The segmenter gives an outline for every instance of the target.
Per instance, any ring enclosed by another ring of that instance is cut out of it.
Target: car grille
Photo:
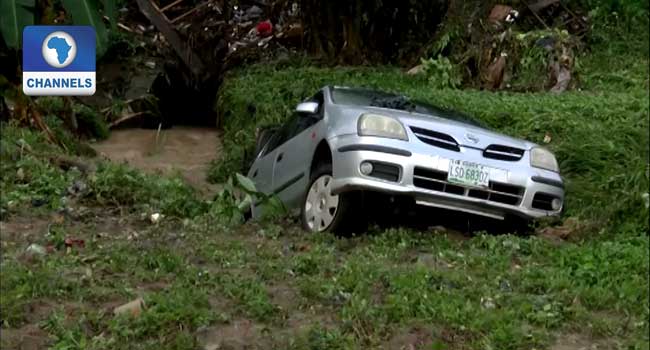
[[[509,205],[516,205],[520,204],[523,197],[524,191],[523,187],[489,181],[489,188],[484,189],[470,188],[451,183],[447,181],[447,172],[419,167],[415,167],[414,172],[413,184],[417,187],[429,190],[448,193],[482,199]]]
[[[416,136],[419,140],[430,145],[441,148],[458,152],[460,151],[459,145],[454,138],[449,135],[442,133],[430,130],[414,127],[410,127],[412,131]]]
[[[486,158],[508,161],[518,161],[523,157],[524,151],[523,149],[516,148],[504,145],[492,144],[487,147],[483,152],[483,156]]]

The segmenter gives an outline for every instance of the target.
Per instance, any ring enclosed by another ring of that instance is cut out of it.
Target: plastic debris
[[[142,298],[138,298],[130,302],[115,308],[113,312],[115,316],[122,315],[129,315],[133,317],[138,317],[142,312],[145,306],[145,302]]]
[[[65,246],[71,248],[75,246],[79,247],[80,248],[84,248],[85,246],[85,241],[82,239],[76,239],[68,237],[66,237],[64,241]]]
[[[27,255],[36,256],[41,256],[46,254],[47,253],[46,248],[38,244],[32,243],[26,248],[25,252]]]
[[[481,299],[480,301],[482,306],[486,309],[494,309],[496,306],[492,298],[490,297],[481,297]]]
[[[273,31],[273,27],[270,21],[264,21],[259,23],[256,27],[257,33],[260,37],[267,37],[271,35]]]
[[[425,70],[425,66],[421,64],[420,64],[408,70],[406,74],[409,75],[417,75],[423,73]]]
[[[155,224],[159,223],[162,218],[165,216],[159,213],[153,213],[155,214],[151,214],[150,218],[150,222],[153,224]]]
[[[551,134],[547,132],[544,137],[543,142],[547,144],[551,142],[552,140]]]
[[[73,182],[73,183],[67,190],[68,194],[72,196],[78,196],[85,192],[87,188],[87,184],[81,180],[77,180]]]
[[[505,20],[507,23],[513,23],[519,16],[519,11],[513,9],[513,10],[510,11],[506,17]]]

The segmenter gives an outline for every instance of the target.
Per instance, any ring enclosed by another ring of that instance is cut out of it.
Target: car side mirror
[[[313,114],[317,113],[319,108],[319,104],[316,102],[303,102],[299,104],[298,104],[295,111],[299,113],[302,113]]]

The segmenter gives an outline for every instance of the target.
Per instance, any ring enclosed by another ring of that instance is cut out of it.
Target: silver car
[[[260,192],[277,195],[287,208],[299,210],[304,229],[314,232],[343,230],[360,217],[357,212],[363,208],[363,193],[378,193],[408,198],[418,205],[442,208],[500,219],[517,217],[528,220],[549,216],[557,216],[563,211],[564,187],[555,156],[548,150],[533,143],[488,130],[464,115],[409,100],[402,96],[369,90],[343,87],[325,87],[308,100],[299,104],[291,118],[280,127],[265,130],[258,135],[255,158],[248,174]],[[264,207],[258,203],[251,208],[253,217],[261,217]]]

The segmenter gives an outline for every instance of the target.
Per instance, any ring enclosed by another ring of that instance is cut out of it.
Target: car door
[[[291,118],[276,131],[263,148],[259,157],[253,164],[249,172],[248,177],[255,183],[257,191],[267,194],[273,194],[273,171],[274,165],[277,159],[278,147],[285,142],[287,138],[295,129],[297,122],[297,118]]]
[[[255,184],[256,190],[262,193],[269,194],[273,191],[272,185],[273,167],[274,161],[273,154],[276,149],[268,153],[265,153],[256,160],[251,167],[248,176]],[[270,139],[269,144],[274,140]]]
[[[323,114],[322,93],[320,93],[310,100],[319,103],[320,107],[318,113],[310,114],[305,113],[301,114],[295,113],[296,125],[291,137],[278,147],[278,151],[275,158],[273,181],[274,192],[288,208],[298,208],[308,184],[310,163],[313,153],[315,145],[315,139],[312,138],[313,129],[315,124],[322,119]]]

